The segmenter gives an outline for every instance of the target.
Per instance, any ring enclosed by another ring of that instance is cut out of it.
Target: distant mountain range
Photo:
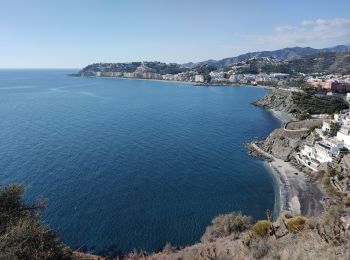
[[[215,66],[221,68],[237,62],[244,61],[254,58],[265,57],[272,57],[280,60],[287,61],[293,60],[309,55],[327,52],[345,52],[350,51],[350,45],[338,45],[333,47],[327,48],[317,49],[309,47],[298,47],[286,48],[273,51],[268,51],[252,52],[244,54],[234,57],[226,58],[219,60],[208,60],[201,62],[195,63],[191,63],[193,62],[182,64],[183,67],[191,68],[202,65],[207,64]]]
[[[112,63],[96,63],[88,65],[75,75],[82,76],[130,77],[139,78],[150,78],[159,79],[164,75],[169,74],[173,75],[178,74],[183,74],[179,80],[188,80],[196,74],[204,75],[207,79],[210,72],[218,70],[227,72],[233,69],[234,64],[235,74],[279,73],[295,74],[300,72],[303,73],[350,73],[350,47],[346,45],[340,45],[329,48],[317,49],[307,47],[304,48],[300,47],[288,48],[272,51],[253,52],[240,55],[236,57],[227,58],[220,60],[208,60],[203,62],[182,64],[158,62],[146,62]]]

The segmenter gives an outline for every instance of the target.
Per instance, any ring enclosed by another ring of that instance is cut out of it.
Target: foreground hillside
[[[235,223],[234,214],[230,221],[218,223],[214,220],[213,224],[217,229],[230,230],[229,235],[207,241],[188,247],[178,251],[174,251],[169,247],[165,248],[163,252],[149,256],[147,259],[253,259],[350,259],[350,236],[349,231],[344,231],[339,224],[337,208],[332,207],[319,217],[313,218],[306,218],[298,216],[293,216],[286,212],[282,213],[276,222],[272,223],[267,220],[263,220],[258,222],[250,228],[242,232],[236,231],[240,224]],[[144,256],[133,256],[131,254],[129,259],[146,259]]]

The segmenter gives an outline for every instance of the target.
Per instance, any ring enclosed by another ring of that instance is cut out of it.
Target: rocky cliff
[[[302,92],[293,92],[284,90],[276,89],[257,101],[253,103],[254,105],[283,112],[289,113],[293,113],[297,117],[307,114],[332,114],[348,108],[348,105],[341,96],[328,96],[323,94],[319,94],[308,91]]]
[[[276,89],[271,92],[260,99],[253,103],[254,105],[266,108],[289,113],[295,109],[295,105],[292,97],[292,93],[288,91],[280,90]]]
[[[277,158],[287,161],[290,160],[293,154],[300,146],[304,144],[306,139],[309,135],[306,131],[296,132],[287,132],[282,128],[274,130],[264,141],[259,142],[259,146],[265,151],[271,154]]]

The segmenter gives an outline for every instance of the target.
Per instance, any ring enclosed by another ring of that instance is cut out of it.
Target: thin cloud
[[[271,35],[253,35],[247,37],[258,46],[269,46],[273,48],[279,48],[289,46],[302,46],[323,47],[336,45],[350,42],[350,19],[344,18],[338,18],[334,19],[326,19],[306,20],[297,25],[283,25],[274,27]]]

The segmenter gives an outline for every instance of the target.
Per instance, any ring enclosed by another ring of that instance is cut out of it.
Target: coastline
[[[289,211],[295,215],[315,215],[322,211],[322,206],[320,202],[323,194],[316,185],[310,182],[307,175],[302,171],[293,166],[290,162],[286,162],[267,153],[260,148],[257,143],[252,142],[250,146],[252,148],[258,153],[264,157],[264,165],[273,178],[274,182],[275,196],[275,204],[273,212],[274,217],[278,216],[281,211]],[[198,84],[191,82],[165,80],[133,78],[111,77],[103,77],[89,76],[87,77],[100,78],[110,78],[118,80],[132,80],[151,81],[173,83],[190,85],[196,87],[240,87],[272,89],[272,87],[266,86],[241,85],[235,84]],[[271,114],[281,122],[281,127],[289,121],[293,120],[293,116],[289,113],[271,109],[267,109]]]
[[[276,203],[278,207],[274,207],[280,211],[278,212],[289,211],[294,215],[316,215],[322,211],[322,206],[320,202],[322,198],[322,194],[315,184],[311,183],[306,174],[296,168],[288,162],[275,158],[274,160],[265,164],[275,179],[277,185],[279,190],[278,199]]]
[[[264,165],[273,178],[274,182],[275,196],[275,204],[273,214],[276,218],[281,211],[289,211],[295,215],[315,215],[322,211],[322,205],[320,201],[323,195],[316,185],[310,182],[306,173],[298,169],[289,162],[286,162],[269,154],[262,150],[256,142],[252,142],[249,148],[253,148],[256,152],[264,157]],[[240,87],[272,89],[272,87],[266,86],[241,85],[235,84],[198,84],[191,82],[165,80],[151,79],[132,78],[112,77],[103,77],[89,76],[87,77],[100,78],[110,78],[118,80],[134,80],[151,81],[173,83],[190,85],[196,87]],[[293,116],[289,113],[272,109],[267,110],[277,119],[281,122],[281,127],[288,122],[293,120]]]
[[[270,86],[258,85],[241,84],[235,83],[229,84],[211,83],[213,84],[208,83],[208,84],[204,83],[200,83],[184,81],[167,80],[159,79],[151,79],[135,78],[115,77],[95,76],[74,76],[77,77],[98,78],[108,79],[125,80],[130,80],[147,81],[164,82],[169,83],[173,83],[180,84],[178,83],[189,85],[196,87],[240,87],[255,88],[271,90],[276,88]],[[71,76],[73,75],[68,75]]]
[[[275,198],[274,217],[279,215],[280,212],[289,211],[295,215],[316,215],[322,212],[323,208],[321,201],[323,197],[323,194],[316,184],[312,182],[306,173],[298,169],[289,162],[284,161],[263,150],[263,149],[259,147],[258,142],[251,142],[248,147],[263,158],[265,167],[272,176],[274,180],[275,190]],[[271,109],[269,109],[272,115],[281,121],[281,126],[288,122],[293,118],[291,114]]]
[[[281,121],[281,124],[282,126],[286,123],[293,120],[293,116],[289,113],[276,110],[272,109],[269,109],[270,113],[276,118]]]

